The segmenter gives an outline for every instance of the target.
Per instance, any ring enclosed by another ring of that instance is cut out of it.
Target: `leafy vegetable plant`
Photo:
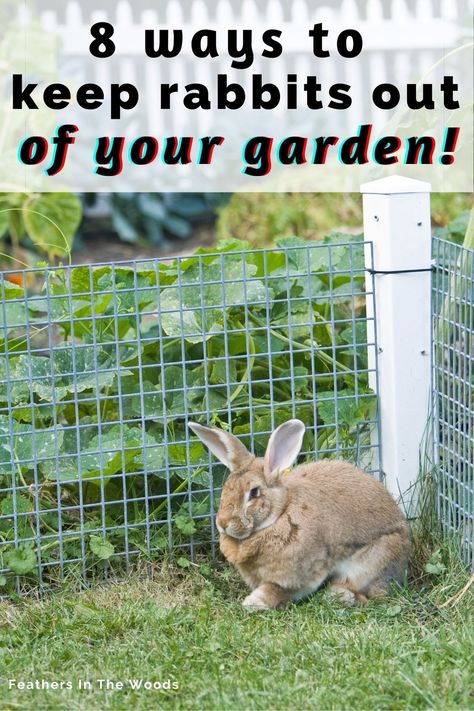
[[[68,257],[71,251],[73,239],[82,217],[81,201],[74,194],[68,193],[25,194],[19,193],[0,193],[0,250],[5,258],[7,252],[15,261],[22,242],[26,237],[39,253],[45,255],[51,260],[57,257]],[[6,246],[7,238],[10,243]]]
[[[262,455],[272,428],[291,417],[299,417],[308,425],[304,445],[306,457],[325,456],[361,460],[370,449],[369,432],[376,398],[368,388],[363,249],[360,237],[344,246],[345,236],[332,236],[318,246],[295,238],[282,240],[276,249],[249,251],[247,242],[231,240],[171,263],[161,260],[125,265],[45,269],[37,275],[34,288],[0,281],[4,306],[0,313],[0,506],[0,572],[7,588],[18,575],[34,582],[59,579],[67,565],[78,565],[84,573],[120,565],[135,553],[149,555],[175,545],[184,553],[209,545],[211,525],[225,471],[195,439],[190,439],[186,421],[191,418],[229,428]]]
[[[213,222],[216,207],[226,201],[226,195],[207,193],[118,193],[101,198],[106,212],[103,226],[106,231],[112,231],[121,241],[134,244],[147,241],[152,244],[162,246],[172,240],[185,240],[190,239],[197,225]],[[97,232],[97,218],[89,217],[86,211],[86,219],[83,226],[84,234]],[[93,195],[86,195],[86,205],[93,206],[97,197]]]

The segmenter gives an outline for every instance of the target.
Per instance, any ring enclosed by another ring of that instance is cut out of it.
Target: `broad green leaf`
[[[192,232],[192,228],[191,224],[187,220],[175,215],[170,214],[167,218],[166,223],[166,227],[169,232],[174,236],[180,239],[185,239],[189,238]]]
[[[64,433],[62,426],[57,424],[56,428],[34,429],[30,425],[13,422],[11,428],[9,418],[5,416],[0,416],[0,473],[9,475],[19,467],[23,470],[33,469],[34,463],[49,458],[53,458],[61,449]]]
[[[12,392],[11,377],[10,372],[14,367],[15,361],[11,356],[8,360],[4,355],[0,355],[0,403],[7,403],[10,399],[11,405],[16,404],[20,401],[26,402],[29,394],[27,385],[23,389],[23,397],[18,400],[13,400]]]
[[[360,241],[361,237],[354,238],[344,234],[333,234],[316,245],[300,238],[285,238],[277,241],[278,245],[286,250],[287,264],[271,275],[270,284],[276,293],[290,294],[293,285],[298,285],[301,289],[301,295],[321,303],[338,298],[338,300],[348,299],[360,293],[365,276],[364,265],[364,252]],[[274,280],[274,276],[280,276],[278,280]]]
[[[183,368],[176,366],[164,366],[160,380],[160,393],[163,389],[165,401],[165,410],[167,417],[178,416],[183,416],[185,409],[184,395]]]
[[[355,324],[355,329],[351,326],[344,329],[340,332],[340,338],[344,343],[351,344],[359,345],[360,344],[366,347],[367,341],[367,326],[365,321],[358,320]]]
[[[206,462],[204,466],[199,467],[193,470],[191,479],[193,483],[197,484],[200,488],[208,488],[212,485],[216,489],[222,486],[224,481],[228,475],[228,470],[223,466],[225,465],[214,464],[212,468],[212,475],[207,463],[209,455],[206,453],[207,456],[203,457],[204,462]]]
[[[103,268],[104,273],[97,280],[97,292],[108,292],[112,293],[112,299],[107,313],[128,314],[132,316],[139,313],[147,307],[157,303],[157,292],[155,275],[137,273],[130,268],[117,267],[113,271],[109,268]]]
[[[131,400],[131,413],[134,418],[143,417],[147,420],[156,421],[163,421],[163,394],[160,392],[151,392],[149,391],[141,396],[139,395],[134,396]]]
[[[337,268],[338,273],[346,271],[358,278],[365,279],[365,264],[363,240],[363,234],[353,235],[349,235],[345,233],[334,233],[325,237],[323,241],[323,245],[329,245],[331,252],[331,261],[333,268]],[[334,248],[334,244],[339,245],[343,244],[343,247],[338,246]]]
[[[187,406],[188,411],[200,409],[206,397],[204,365],[196,368],[183,370],[181,366],[165,365],[162,369],[158,385],[156,387],[157,392],[150,395],[142,395],[145,408],[145,416],[152,420],[161,421],[165,416],[168,421],[183,417]],[[133,406],[136,416],[141,414],[142,404],[140,395],[133,398]],[[212,389],[208,389],[209,404],[216,401],[216,397]],[[183,382],[186,377],[186,383]]]
[[[34,550],[30,547],[25,546],[21,546],[7,552],[5,555],[5,562],[12,572],[19,575],[24,575],[34,570],[37,565],[37,556]]]
[[[100,485],[99,478],[103,478],[106,483],[113,475],[121,472],[124,468],[126,472],[128,466],[140,452],[140,442],[137,438],[126,442],[126,449],[122,450],[119,446],[119,442],[115,440],[102,441],[102,447],[110,447],[112,451],[103,451],[91,454],[87,452],[79,456],[82,478],[87,479],[94,479],[96,484]],[[99,444],[98,440],[91,445],[90,449],[99,448]],[[77,466],[76,475],[79,476],[79,466]]]
[[[97,391],[112,385],[116,376],[115,362],[105,352],[94,346],[77,346],[73,348],[68,346],[55,349],[51,352],[49,357],[31,356],[20,356],[16,365],[14,377],[21,380],[31,381],[31,386],[33,390],[42,400],[50,402],[57,402],[91,389]]]
[[[290,237],[277,240],[277,246],[285,250],[288,261],[288,273],[292,275],[296,273],[308,274],[317,271],[324,271],[333,270],[345,254],[347,248],[343,246],[330,247],[320,243],[316,244],[309,242],[305,239],[294,237]],[[347,235],[345,241],[350,238]]]
[[[112,476],[123,471],[134,471],[138,473],[146,467],[148,472],[161,470],[164,465],[164,451],[162,443],[156,440],[154,436],[138,427],[132,427],[116,425],[109,428],[100,435],[94,435],[85,447],[81,447],[78,452],[77,442],[68,437],[68,451],[64,452],[57,467],[54,461],[43,463],[42,470],[47,478],[54,479],[58,475],[61,481],[74,481],[78,479],[80,470],[82,479],[91,479],[91,483],[99,486],[102,479],[106,484]]]
[[[191,256],[180,260],[179,265],[180,270],[184,272],[190,268],[196,266],[201,262],[203,266],[219,262],[223,258],[219,255],[236,252],[247,252],[251,246],[248,241],[231,238],[220,240],[210,248],[201,247],[197,248]],[[177,271],[178,262],[175,260],[171,266]],[[237,258],[241,260],[240,254]]]
[[[101,560],[108,560],[114,554],[115,550],[114,545],[106,539],[103,538],[97,535],[91,535],[89,543],[91,551]]]
[[[352,426],[360,421],[357,404],[351,400],[329,400],[318,403],[318,413],[324,424],[336,426],[336,422],[340,426],[348,427]]]
[[[169,335],[179,337],[183,334],[186,340],[191,343],[199,343],[222,331],[226,323],[225,315],[230,308],[245,305],[263,305],[267,298],[267,292],[263,283],[255,277],[257,270],[255,265],[249,264],[246,268],[246,284],[243,283],[243,267],[242,260],[236,257],[227,259],[222,263],[215,263],[208,265],[193,265],[182,275],[180,288],[174,286],[163,290],[160,297],[160,318],[164,331]]]
[[[5,280],[3,283],[3,292],[2,296],[7,300],[16,300],[24,302],[25,298],[25,293],[24,289],[20,286],[12,282],[8,281],[5,276]]]
[[[0,292],[0,329],[10,329],[23,328],[28,324],[27,303],[25,300],[25,292],[21,287],[8,281],[7,278],[3,278],[2,288]]]
[[[308,390],[310,391],[307,396],[310,396],[312,386],[310,372],[305,366],[295,366],[293,370],[289,369],[285,370],[278,374],[279,379],[286,379],[287,382],[282,383],[293,390],[300,396]]]
[[[0,306],[0,328],[11,330],[18,328],[26,328],[28,321],[28,315],[24,304],[10,301],[6,301],[3,306]]]
[[[321,394],[317,397],[318,403],[317,407],[319,416],[325,425],[336,425],[336,411],[337,413],[337,424],[341,427],[350,428],[360,423],[369,418],[369,414],[372,407],[376,401],[376,397],[372,394],[360,393],[357,399],[354,392],[348,389],[338,391],[336,397],[330,392]]]
[[[16,506],[16,513],[31,513],[34,509],[34,505],[24,496],[20,494],[17,494],[15,499],[13,495],[7,497],[3,499],[0,505],[0,511],[2,515],[14,515]]]
[[[183,569],[187,569],[191,567],[191,562],[187,559],[183,557],[179,557],[176,562],[179,567]]]
[[[100,318],[93,324],[92,318],[100,316],[106,312],[112,301],[112,294],[97,294],[94,272],[85,267],[76,267],[69,273],[63,270],[45,270],[45,279],[43,288],[39,294],[29,296],[28,304],[31,314],[30,321],[41,328],[41,324],[53,323],[58,325],[65,337],[71,336],[89,339],[95,326],[98,335],[111,325]]]
[[[52,404],[38,403],[31,404],[30,394],[27,390],[26,397],[17,399],[12,394],[13,413],[13,417],[17,422],[25,424],[26,423],[31,424],[34,422],[37,427],[39,423],[49,423],[54,422],[55,414],[58,410]],[[12,386],[12,393],[17,394],[17,387],[24,385],[26,390],[27,385],[22,383]]]
[[[82,215],[82,210],[79,198],[72,193],[43,193],[35,196],[24,203],[22,212],[25,225],[28,234],[37,247],[45,251],[48,255],[64,257],[70,254],[72,246],[73,238],[80,223]]]
[[[46,480],[53,480],[57,478],[60,481],[65,483],[74,481],[78,479],[79,466],[78,461],[78,457],[65,457],[61,456],[59,460],[46,461],[40,464],[40,468]]]
[[[78,295],[85,297],[96,291],[97,279],[97,271],[91,266],[81,266],[77,267],[73,267],[70,272],[70,276],[71,290],[74,295],[76,299]]]
[[[437,548],[433,553],[424,568],[426,572],[432,575],[438,575],[442,573],[446,570],[446,567],[442,561],[442,557],[441,550]]]
[[[191,536],[198,530],[194,521],[190,516],[183,514],[179,514],[175,516],[175,524],[178,529],[185,535]]]
[[[112,226],[117,233],[121,241],[131,244],[138,242],[142,235],[138,233],[138,232],[133,225],[127,218],[127,217],[118,210],[114,209],[111,216],[112,220]]]
[[[198,343],[209,339],[214,334],[222,330],[222,322],[217,312],[207,312],[208,319],[215,319],[204,331],[200,317],[193,311],[188,311],[185,303],[180,302],[178,290],[170,290],[165,293],[161,299],[161,308],[165,311],[161,315],[161,320],[163,328],[168,335],[178,337],[183,334],[187,341],[191,343]],[[188,302],[193,300],[188,298]]]
[[[228,384],[236,382],[238,377],[237,374],[237,368],[235,360],[227,360],[224,358],[216,361],[211,364],[211,371],[209,377],[209,382],[213,384]]]
[[[318,325],[318,320],[316,314],[312,315],[309,304],[304,304],[304,309],[302,305],[296,310],[289,317],[287,313],[277,319],[272,320],[272,326],[277,326],[280,333],[294,341],[297,341],[303,348],[306,342],[311,339],[312,332]],[[329,344],[333,340],[329,338]],[[288,348],[288,344],[284,347]]]
[[[24,538],[31,529],[29,523],[28,516],[23,514],[28,514],[33,513],[34,508],[34,504],[29,501],[26,497],[20,494],[16,494],[16,498],[12,495],[3,499],[0,505],[0,512],[3,516],[7,516],[10,518],[4,518],[0,520],[0,529],[6,536],[7,540],[13,540],[16,535],[19,539]],[[15,532],[14,518],[16,518],[16,530]]]
[[[197,498],[192,501],[192,512],[194,517],[198,517],[202,516],[209,515],[210,511],[209,506],[209,500],[207,496],[206,498],[202,499]],[[187,501],[181,509],[189,513],[190,505]]]
[[[270,334],[266,335],[257,335],[259,334],[253,336],[253,339],[257,354],[258,353],[269,353],[276,354],[280,352],[288,349],[288,344],[284,341]]]
[[[6,576],[2,574],[1,576],[0,574],[0,587],[4,587],[6,586],[8,581]]]
[[[51,322],[59,325],[67,335],[73,330],[76,337],[89,333],[91,328],[91,322],[83,321],[77,321],[78,318],[84,319],[92,315],[92,298],[78,297],[71,298],[65,286],[50,281],[49,293],[44,286],[42,293],[29,297],[28,306],[31,313],[30,322],[41,328],[41,324]],[[103,313],[99,302],[94,302],[94,314]]]
[[[194,441],[186,445],[187,444],[170,443],[167,448],[169,461],[171,465],[185,466],[189,463],[194,465],[195,464],[203,463],[207,464],[208,460],[208,454],[203,445],[199,442]]]
[[[271,278],[274,273],[280,272],[285,266],[285,255],[283,251],[261,250],[248,253],[247,259],[250,264],[254,264],[257,268],[256,276],[262,278],[267,277],[268,285],[272,289],[272,280]]]

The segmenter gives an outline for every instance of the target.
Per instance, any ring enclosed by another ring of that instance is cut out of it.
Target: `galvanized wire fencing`
[[[366,307],[374,314],[374,292],[365,286],[364,242],[354,239],[345,244],[332,237],[323,244],[308,244],[296,239],[283,240],[278,249],[249,251],[230,241],[219,253],[203,253],[171,262],[159,259],[123,264],[40,269],[0,274],[0,579],[7,593],[56,584],[70,568],[86,579],[107,571],[113,575],[137,554],[156,556],[170,548],[179,548],[187,558],[216,548],[214,516],[225,471],[186,428],[190,419],[230,429],[258,454],[262,454],[271,430],[287,418],[300,417],[307,425],[303,457],[340,457],[357,462],[376,475],[380,475],[376,394],[368,388],[369,363],[376,363],[376,336],[368,343]]]
[[[434,257],[436,268],[433,286],[433,315],[434,325],[433,348],[434,420],[435,462],[438,473],[438,514],[445,529],[460,536],[466,562],[474,564],[474,252],[451,242],[434,239]]]

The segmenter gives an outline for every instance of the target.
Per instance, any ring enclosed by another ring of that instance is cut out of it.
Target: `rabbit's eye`
[[[260,487],[253,487],[249,492],[249,500],[251,500],[259,497],[260,495]]]

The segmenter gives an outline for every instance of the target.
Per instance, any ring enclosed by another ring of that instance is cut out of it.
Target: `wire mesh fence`
[[[451,242],[435,239],[434,244],[435,275],[433,283],[433,316],[434,324],[433,347],[434,423],[435,460],[438,473],[438,515],[446,530],[460,536],[466,562],[474,564],[474,252]]]
[[[118,571],[137,554],[154,556],[172,547],[191,559],[201,550],[216,551],[214,516],[225,471],[186,428],[189,419],[230,429],[260,455],[274,426],[294,416],[307,424],[303,457],[341,457],[358,463],[380,476],[376,394],[368,388],[368,352],[377,345],[367,341],[366,303],[375,296],[365,285],[364,243],[358,239],[346,244],[334,240],[312,246],[288,239],[279,249],[246,251],[229,242],[220,253],[202,252],[194,257],[92,266],[37,269],[0,275],[0,576],[6,593],[56,584],[71,567],[85,579]]]

